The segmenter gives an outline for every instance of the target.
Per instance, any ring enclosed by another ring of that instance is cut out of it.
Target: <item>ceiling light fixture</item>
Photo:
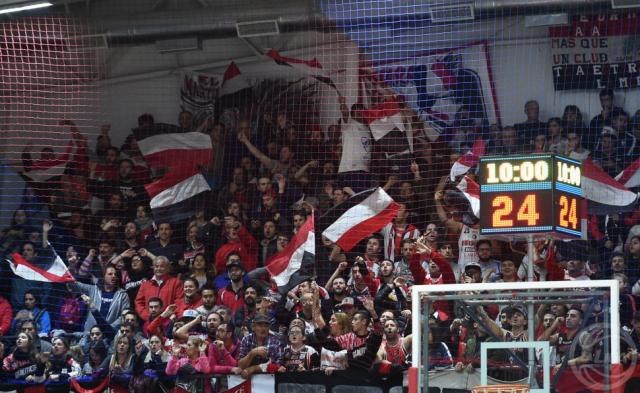
[[[41,2],[35,2],[21,4],[17,4],[14,6],[7,8],[0,8],[0,14],[14,13],[19,12],[31,10],[53,6],[52,2],[43,1]]]

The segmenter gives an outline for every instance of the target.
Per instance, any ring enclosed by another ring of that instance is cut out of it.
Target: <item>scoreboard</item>
[[[578,238],[582,236],[582,218],[581,162],[563,156],[548,154],[533,154],[520,156],[482,157],[480,161],[480,234],[485,235],[503,234],[546,233],[553,232],[564,237]]]

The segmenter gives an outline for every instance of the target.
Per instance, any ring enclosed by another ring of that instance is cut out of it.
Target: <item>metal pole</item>
[[[534,281],[534,274],[533,270],[535,253],[535,247],[533,234],[527,235],[528,251],[527,279],[529,283]],[[534,310],[533,302],[528,302],[527,308],[528,328],[528,341],[535,341]],[[533,389],[537,385],[535,375],[536,375],[535,368],[535,352],[533,348],[528,348],[528,360],[530,377],[529,380],[530,385]]]

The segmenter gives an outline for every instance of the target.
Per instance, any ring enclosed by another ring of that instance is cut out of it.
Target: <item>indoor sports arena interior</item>
[[[178,393],[637,393],[640,389],[640,1],[631,0],[0,0],[0,392],[33,393],[167,392]]]

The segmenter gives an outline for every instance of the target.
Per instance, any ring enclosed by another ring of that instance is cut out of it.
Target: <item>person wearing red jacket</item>
[[[453,284],[456,282],[455,275],[450,265],[439,253],[423,243],[422,238],[416,242],[415,253],[410,257],[409,268],[413,275],[415,284],[431,285],[436,284]],[[436,301],[433,305],[434,310],[441,311],[448,315],[453,315],[450,302],[444,301]],[[422,259],[429,259],[430,271],[429,277],[421,265]],[[440,274],[437,278],[433,275],[439,270]],[[433,265],[433,264],[437,265],[437,270]]]
[[[190,309],[195,310],[203,304],[201,295],[198,290],[198,283],[196,279],[190,277],[183,280],[183,290],[184,296],[177,299],[175,303],[176,307],[176,314],[177,318],[182,318],[184,311]]]
[[[234,219],[225,218],[224,227],[224,235],[227,239],[227,243],[223,244],[218,250],[215,255],[215,267],[218,274],[225,270],[226,257],[232,252],[236,252],[240,255],[244,270],[248,272],[253,270],[257,267],[258,243],[248,230],[238,221]]]
[[[154,271],[154,276],[149,280],[145,282],[141,285],[135,300],[135,306],[136,312],[142,320],[149,320],[148,302],[150,298],[157,297],[163,300],[163,304],[168,305],[176,304],[176,301],[184,296],[182,282],[178,278],[170,276],[169,273],[171,264],[167,258],[163,256],[159,256],[155,258],[153,267]]]
[[[0,336],[4,336],[10,329],[12,322],[13,314],[13,310],[8,300],[1,296],[0,297]]]

